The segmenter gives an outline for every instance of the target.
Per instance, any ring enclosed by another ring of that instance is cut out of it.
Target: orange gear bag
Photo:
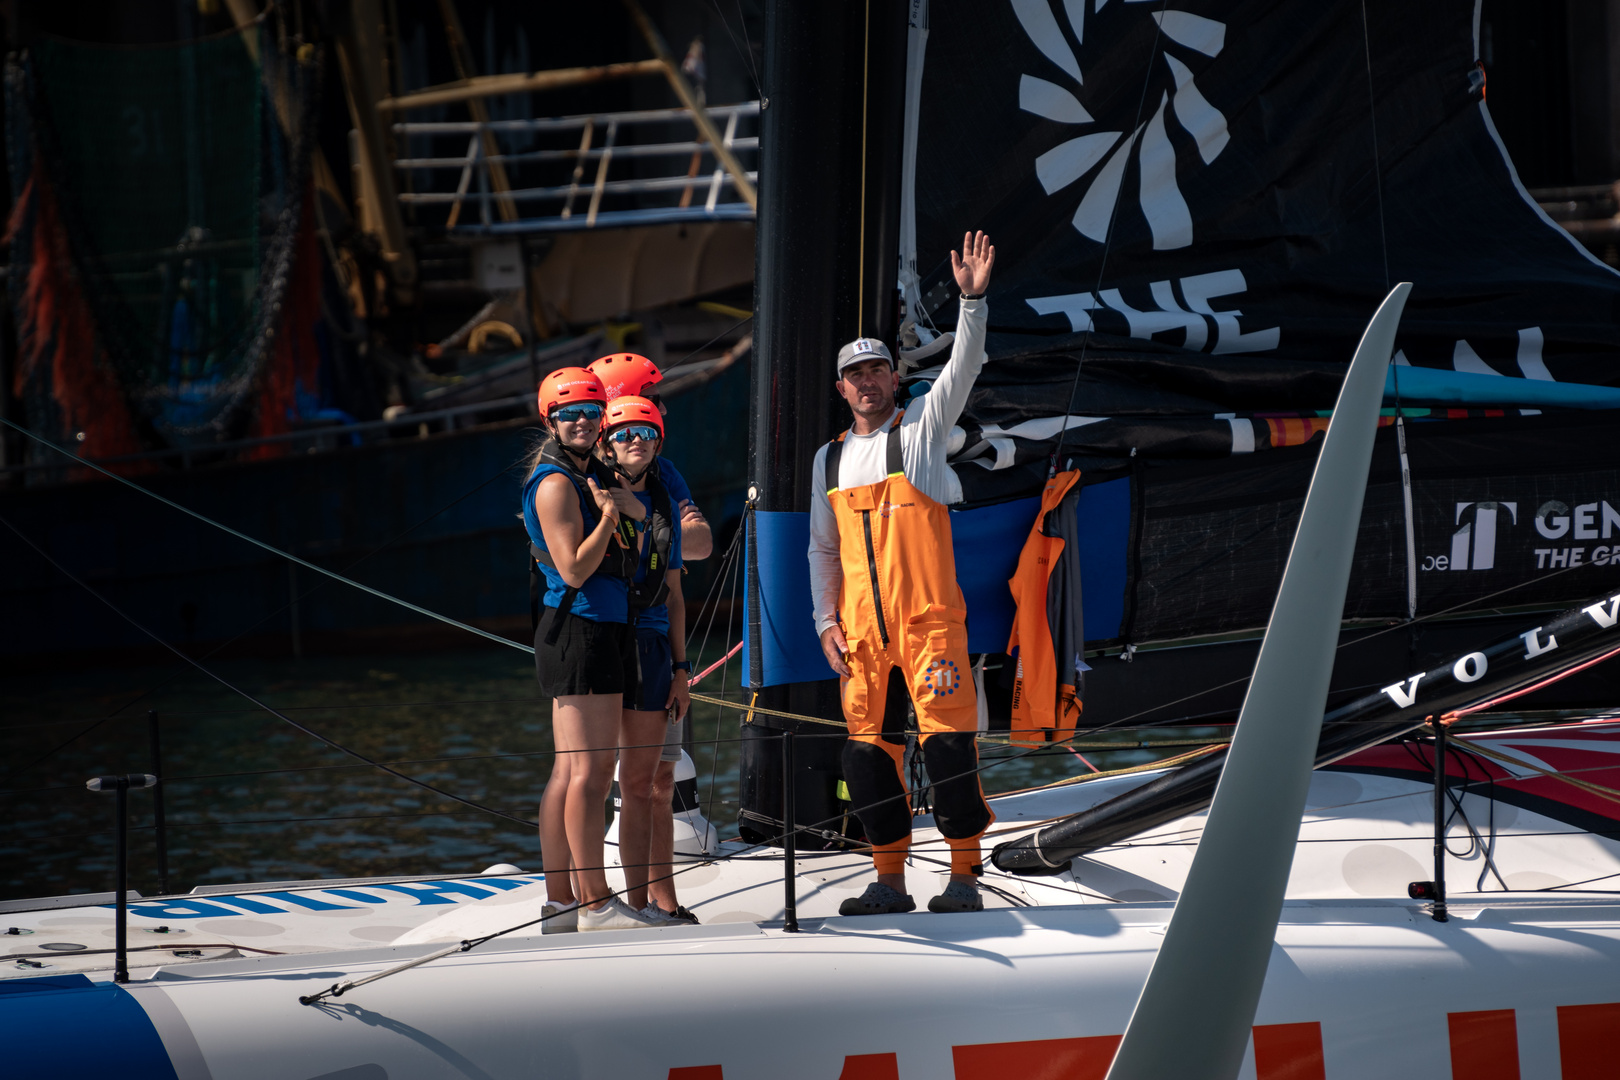
[[[1079,692],[1078,655],[1083,653],[1083,640],[1071,640],[1063,625],[1071,614],[1078,626],[1078,552],[1069,550],[1067,571],[1059,567],[1068,545],[1056,526],[1056,517],[1081,475],[1074,469],[1049,479],[1042,493],[1040,508],[1019,559],[1015,573],[1008,583],[1017,607],[1007,652],[1018,651],[1012,702],[1010,736],[1014,743],[1038,744],[1072,736],[1083,708]],[[1059,642],[1066,652],[1073,650],[1075,657],[1059,657]]]

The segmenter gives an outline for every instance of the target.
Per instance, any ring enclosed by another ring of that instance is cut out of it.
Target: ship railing
[[[291,452],[318,453],[387,441],[421,438],[484,424],[536,415],[536,402],[532,392],[430,411],[404,413],[381,420],[307,427],[284,433],[188,447],[179,447],[93,459],[104,466],[141,462],[175,462],[182,471],[238,460],[243,452],[263,447],[286,445]],[[75,468],[58,460],[25,463],[0,467],[0,480],[10,482],[14,476],[41,482],[34,474],[62,473]]]
[[[689,141],[632,141],[632,134],[683,122],[698,127],[691,109],[663,108],[540,119],[450,122],[400,122],[392,128],[402,146],[423,138],[466,138],[465,152],[456,156],[407,156],[393,162],[406,179],[426,173],[431,186],[437,173],[456,171],[454,190],[402,191],[397,198],[405,206],[450,208],[443,227],[451,235],[476,236],[581,230],[621,226],[711,220],[754,220],[754,208],[738,192],[737,178],[720,163],[714,147],[698,133]],[[704,108],[711,121],[724,124],[721,142],[734,154],[759,152],[758,135],[739,135],[739,125],[760,115],[759,101]],[[567,182],[496,190],[490,170],[565,164],[574,166]],[[508,141],[566,135],[574,145],[490,154],[488,147],[504,134]],[[643,175],[608,179],[614,161],[642,164]],[[510,215],[499,213],[502,202],[510,207],[552,204],[554,212]],[[645,175],[647,167],[670,162],[666,175]],[[462,222],[466,207],[476,206],[477,222]],[[751,184],[757,180],[757,168],[740,174]],[[655,204],[672,195],[669,205],[644,205],[650,195]],[[627,201],[643,205],[618,206]]]

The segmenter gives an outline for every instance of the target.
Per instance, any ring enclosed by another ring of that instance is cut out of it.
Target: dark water
[[[6,679],[0,683],[0,809],[8,823],[0,848],[0,899],[111,889],[114,796],[88,793],[83,781],[97,774],[152,771],[147,710],[158,713],[165,780],[170,892],[205,884],[343,876],[475,872],[500,861],[538,869],[539,841],[527,827],[461,806],[346,757],[194,671],[175,667],[101,669]],[[532,820],[550,767],[549,703],[540,701],[531,662],[521,654],[495,649],[419,655],[223,661],[209,666],[218,674],[324,736],[469,800]],[[698,703],[693,711],[699,791],[723,836],[735,834],[738,712]],[[1087,771],[1074,754],[1050,750],[986,771],[987,791],[1010,791]],[[149,791],[131,792],[131,886],[151,896],[159,887]],[[1104,770],[1152,760],[1153,752],[1132,750],[1089,755]],[[738,664],[731,662],[725,691],[737,697]],[[721,693],[718,673],[699,689]],[[1017,752],[991,747],[985,762]]]

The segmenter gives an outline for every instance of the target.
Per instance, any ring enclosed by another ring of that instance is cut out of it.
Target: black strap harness
[[[829,495],[839,489],[839,466],[847,432],[840,434],[829,443],[824,464],[824,479],[825,489]],[[899,418],[898,415],[886,434],[886,475],[890,477],[903,474],[903,455]]]
[[[608,490],[615,484],[614,473],[593,457],[588,457],[583,467],[575,456],[561,447],[554,438],[548,438],[542,448],[540,463],[558,467],[575,487],[584,523],[584,536],[594,531],[601,519],[585,482],[593,478],[600,489]],[[632,579],[640,560],[634,522],[620,520],[617,544],[610,542],[602,561],[594,573],[626,580]],[[542,594],[538,565],[557,568],[549,553],[531,541],[529,545],[530,563],[531,625],[537,631],[539,626]],[[554,645],[580,591],[578,587],[567,586],[544,639],[546,645]]]
[[[671,497],[659,476],[656,463],[645,475],[653,507],[646,524],[652,540],[646,576],[640,584],[633,580],[642,554],[635,523],[625,518],[619,523],[619,544],[611,543],[596,573],[629,581],[630,624],[634,625],[641,612],[665,602],[669,591],[665,577],[672,554],[676,524]],[[561,468],[576,488],[587,535],[595,529],[601,517],[584,481],[588,478],[595,479],[600,489],[609,490],[616,474],[592,456],[587,470],[582,470],[574,457],[549,438],[542,450],[541,462]],[[531,541],[529,547],[531,626],[539,629],[542,594],[540,565],[556,568],[551,555]],[[580,591],[578,587],[567,586],[546,633],[545,644],[554,645]]]

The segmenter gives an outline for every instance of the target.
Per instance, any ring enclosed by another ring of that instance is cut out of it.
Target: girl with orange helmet
[[[600,358],[592,362],[588,369],[601,380],[610,402],[622,396],[630,396],[651,399],[652,386],[662,381],[663,376],[656,365],[646,357],[632,353],[615,353]]]
[[[630,624],[629,589],[639,559],[634,528],[622,516],[610,490],[622,484],[593,455],[608,397],[597,376],[582,368],[564,368],[544,377],[538,391],[538,402],[547,437],[531,457],[523,494],[523,519],[530,538],[538,586],[544,579],[535,619],[536,668],[541,690],[553,700],[554,767],[540,805],[540,831],[548,897],[546,931],[634,928],[652,924],[613,897],[604,872],[604,808],[612,780],[620,715],[625,695],[635,684],[635,643]]]
[[[662,478],[663,419],[656,404],[637,396],[621,396],[610,401],[602,427],[602,455],[624,481],[637,506],[626,510],[640,521],[640,560],[628,591],[640,679],[634,692],[626,695],[620,723],[619,784],[622,807],[619,828],[620,857],[627,884],[626,901],[644,917],[656,922],[698,921],[676,901],[670,870],[673,854],[673,814],[674,763],[679,760],[681,723],[690,707],[689,666],[685,652],[685,608],[681,589],[682,549],[677,503]]]

